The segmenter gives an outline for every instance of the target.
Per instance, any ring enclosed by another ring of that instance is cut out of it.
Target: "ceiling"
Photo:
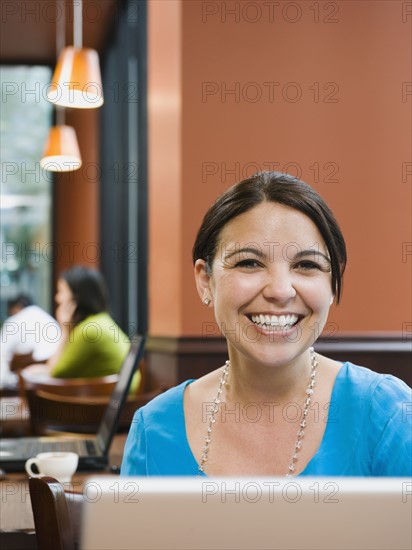
[[[56,60],[56,25],[65,12],[65,42],[67,46],[73,43],[73,0],[17,0],[9,1],[1,0],[0,62],[6,64],[40,64],[53,65]],[[120,4],[120,0],[83,0],[83,46],[96,49],[101,53],[116,22]]]

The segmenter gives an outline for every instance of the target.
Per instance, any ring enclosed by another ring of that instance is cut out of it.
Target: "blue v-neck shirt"
[[[382,375],[365,368],[346,362],[339,371],[333,388],[325,432],[320,447],[299,476],[412,476],[412,390],[401,380],[391,375]],[[121,475],[166,476],[198,476],[198,465],[187,442],[183,404],[183,396],[186,386],[193,381],[189,380],[169,390],[156,398],[136,412],[127,438],[121,471]]]

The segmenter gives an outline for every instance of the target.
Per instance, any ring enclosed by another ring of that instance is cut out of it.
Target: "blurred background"
[[[46,93],[56,64],[56,31],[64,13],[65,45],[73,44],[73,0],[1,1],[1,242],[1,320],[6,316],[5,302],[20,291],[30,292],[37,303],[52,313],[56,279],[60,271],[76,263],[100,267],[109,284],[113,317],[128,334],[147,331],[149,360],[153,380],[171,384],[219,366],[226,352],[212,315],[199,301],[193,280],[191,248],[202,217],[213,200],[230,185],[260,170],[279,170],[298,176],[315,187],[333,209],[346,238],[349,258],[341,306],[334,306],[319,345],[329,355],[357,361],[378,370],[389,369],[410,382],[411,377],[408,359],[412,337],[411,134],[412,106],[411,41],[412,2],[392,0],[318,1],[83,0],[83,45],[99,51],[105,104],[98,109],[65,109],[65,122],[75,128],[82,159],[81,169],[67,173],[54,173],[41,169],[39,162],[56,113]]]

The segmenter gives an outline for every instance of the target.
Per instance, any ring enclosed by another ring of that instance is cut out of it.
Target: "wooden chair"
[[[44,361],[38,361],[34,360],[32,353],[26,354],[19,354],[15,353],[12,357],[10,364],[10,369],[12,372],[19,373],[23,369],[31,365],[35,364],[44,363]]]
[[[79,396],[63,396],[37,389],[31,396],[30,411],[31,424],[33,433],[37,435],[46,435],[56,431],[96,434],[110,400],[110,396],[97,396],[93,397]],[[128,431],[135,411],[161,393],[161,389],[129,396],[126,402],[119,421],[118,432]]]
[[[54,394],[66,396],[83,396],[87,397],[107,395],[111,394],[119,378],[118,374],[104,376],[83,378],[55,378],[50,376],[48,372],[48,368],[43,365],[31,365],[21,371],[19,375],[23,394],[27,394],[36,390],[42,390],[50,392]]]
[[[93,433],[98,425],[99,421],[93,421],[88,409],[81,415],[77,414],[73,416],[71,409],[70,400],[82,399],[85,404],[94,402],[100,398],[105,398],[107,402],[118,380],[118,375],[110,375],[102,377],[88,378],[62,379],[50,377],[43,366],[31,366],[20,371],[20,383],[23,397],[27,400],[30,416],[31,434],[36,435],[45,435],[49,430],[74,431],[80,433]],[[42,399],[43,393],[50,398],[48,400]],[[88,418],[90,422],[85,422]]]
[[[118,375],[111,375],[106,377],[65,379],[53,378],[48,375],[48,370],[42,365],[33,365],[21,371],[20,377],[22,392],[27,401],[30,413],[30,419],[31,431],[33,435],[46,435],[58,431],[92,434],[96,433],[118,379]],[[120,418],[118,432],[128,431],[135,411],[165,390],[165,387],[147,391],[147,371],[145,361],[140,361],[139,368],[141,375],[141,382],[136,394],[129,395]]]
[[[83,499],[83,494],[69,491],[65,493],[63,485],[52,477],[29,478],[29,488],[38,548],[42,550],[75,550],[80,547],[81,514]]]
[[[10,364],[10,371],[17,375],[19,375],[22,369],[26,368],[27,366],[32,365],[39,363],[39,362],[34,360],[32,354],[14,354],[11,359]],[[21,392],[20,387],[17,380],[16,383],[5,386],[0,388],[0,398],[7,397],[14,397],[19,396]]]

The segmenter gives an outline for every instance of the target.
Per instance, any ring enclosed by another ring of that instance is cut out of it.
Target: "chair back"
[[[47,369],[42,365],[34,365],[20,371],[20,382],[23,395],[26,397],[30,413],[30,423],[32,435],[44,435],[57,431],[94,434],[98,431],[104,414],[118,379],[118,375],[111,375],[103,377],[63,379],[50,377]],[[141,383],[135,394],[129,394],[120,417],[118,432],[128,431],[135,411],[165,390],[167,388],[160,388],[148,391],[147,386],[148,377],[146,363],[143,359],[139,364],[139,369],[141,373]]]
[[[86,397],[82,396],[63,396],[37,389],[31,396],[30,416],[32,423],[32,430],[37,435],[45,435],[53,431],[59,431],[94,434],[98,431],[104,414],[111,398],[107,396]],[[129,396],[122,411],[119,422],[118,432],[128,431],[135,411],[164,391],[159,389],[141,394]]]
[[[23,369],[31,365],[44,363],[44,361],[39,361],[34,359],[32,353],[22,354],[14,353],[11,359],[10,364],[10,369],[12,372],[19,373]]]
[[[39,389],[29,393],[29,399],[30,417],[32,432],[36,435],[47,435],[51,432],[58,431],[93,434],[97,432],[101,422],[103,415],[110,400],[110,396],[82,396],[62,395],[56,394]]]
[[[79,547],[80,537],[80,522],[83,497],[81,493],[65,492],[62,484],[52,477],[29,478],[29,488],[38,548],[44,550],[74,550]]]
[[[119,374],[114,374],[105,376],[82,378],[56,378],[51,376],[43,369],[39,366],[33,365],[24,369],[19,373],[23,391],[28,392],[32,390],[42,390],[59,395],[66,396],[94,396],[111,395],[112,392],[119,378]]]
[[[100,377],[88,378],[77,378],[63,379],[51,377],[38,366],[31,366],[20,371],[20,382],[22,393],[27,400],[30,416],[31,434],[36,435],[44,435],[49,430],[72,431],[79,433],[95,433],[100,423],[102,415],[119,378],[117,374]],[[97,410],[91,410],[94,403]]]

